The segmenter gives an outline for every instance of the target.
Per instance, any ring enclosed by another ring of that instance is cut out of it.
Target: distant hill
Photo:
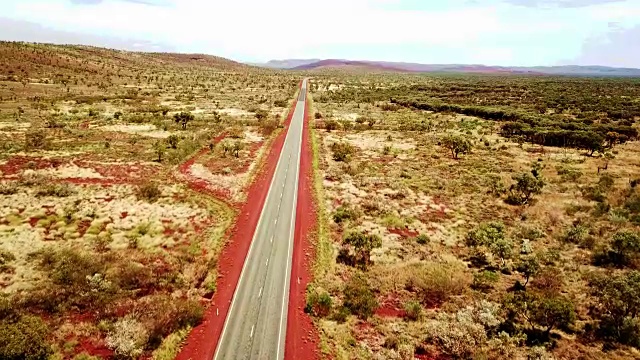
[[[271,68],[282,69],[290,69],[302,66],[319,62],[322,59],[292,59],[290,60],[272,60],[264,64],[260,64],[260,66]]]
[[[617,68],[601,66],[578,66],[574,65],[558,66],[514,67],[478,65],[450,64],[426,64],[399,62],[371,61],[358,61],[338,59],[312,60],[302,60],[291,59],[287,60],[273,60],[261,66],[283,69],[298,70],[313,70],[334,69],[379,72],[398,72],[421,73],[435,72],[444,73],[475,73],[498,74],[517,74],[550,75],[597,76],[617,76],[640,77],[640,69],[626,68]]]
[[[59,45],[0,41],[0,76],[15,76],[19,78],[32,77],[45,77],[55,73],[58,77],[65,75],[78,74],[100,74],[104,76],[132,76],[143,70],[168,70],[179,71],[185,68],[199,68],[217,71],[231,71],[249,69],[250,66],[227,59],[210,55],[194,54],[156,53],[133,52],[78,45]]]

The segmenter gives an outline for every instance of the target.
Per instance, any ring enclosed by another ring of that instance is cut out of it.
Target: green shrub
[[[419,235],[415,237],[415,241],[419,244],[424,245],[428,244],[430,241],[430,237],[426,234],[419,234]]]
[[[370,254],[373,249],[382,246],[382,240],[378,235],[372,234],[366,234],[361,232],[353,231],[348,234],[344,239],[343,244],[352,248],[355,253],[354,263],[364,269],[366,269],[370,262]]]
[[[471,286],[473,289],[481,291],[488,291],[492,289],[499,279],[499,274],[493,271],[484,270],[474,274],[473,279]]]
[[[319,292],[313,291],[307,294],[307,302],[305,308],[305,312],[319,317],[325,317],[329,315],[331,311],[333,302],[331,296],[326,292]]]
[[[336,142],[331,145],[331,149],[333,153],[333,160],[340,162],[349,162],[352,156],[356,150],[352,145],[346,142]]]
[[[421,305],[419,301],[412,300],[405,303],[404,308],[405,311],[407,316],[410,320],[416,321],[421,319],[423,315],[423,310]]]
[[[562,240],[566,242],[580,245],[583,244],[589,235],[589,230],[584,226],[580,224],[576,224],[571,226],[567,228],[562,236]]]
[[[361,275],[354,275],[346,284],[343,292],[344,296],[344,306],[349,309],[351,313],[356,315],[362,319],[367,319],[373,315],[378,306],[378,302],[365,277]]]
[[[517,182],[511,186],[509,190],[509,194],[506,200],[507,203],[514,205],[525,205],[529,203],[533,195],[541,194],[545,183],[543,179],[530,173],[523,173],[512,178]]]
[[[359,212],[347,204],[341,204],[336,210],[333,216],[334,223],[340,224],[346,221],[353,221],[358,219],[360,215]]]
[[[40,318],[33,316],[22,316],[12,321],[6,319],[0,320],[0,358],[4,360],[46,360],[53,352],[47,341],[49,334],[49,330],[46,324]]]

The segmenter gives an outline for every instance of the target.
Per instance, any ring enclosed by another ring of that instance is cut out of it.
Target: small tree
[[[536,300],[532,305],[530,320],[534,322],[538,325],[545,328],[545,335],[547,338],[553,328],[562,327],[567,327],[575,322],[576,316],[575,307],[571,301],[564,297],[560,296],[553,297],[542,297]]]
[[[627,273],[610,276],[600,276],[592,279],[590,283],[592,292],[598,299],[594,306],[594,311],[596,316],[600,321],[598,325],[598,335],[605,340],[613,341],[638,347],[640,344],[637,325],[640,314],[640,271],[632,271]]]
[[[441,141],[442,146],[450,150],[453,158],[458,159],[460,154],[466,154],[470,152],[472,147],[471,141],[467,138],[460,135],[449,135],[444,138]]]
[[[240,154],[240,151],[244,148],[244,144],[240,141],[236,141],[233,145],[231,150],[236,158],[239,158]]]
[[[153,150],[157,157],[157,162],[162,162],[163,157],[166,152],[166,147],[165,143],[161,140],[159,140],[155,142],[153,146]]]
[[[507,198],[507,202],[514,205],[524,205],[528,204],[533,195],[540,194],[545,184],[544,180],[540,177],[537,177],[530,173],[523,173],[512,178],[517,182],[511,186],[509,190],[509,194]]]
[[[174,121],[177,123],[181,124],[182,129],[185,130],[187,126],[188,122],[192,121],[196,118],[193,114],[186,112],[181,112],[179,113],[174,115]]]
[[[366,234],[359,232],[350,232],[344,240],[343,243],[353,248],[355,255],[355,263],[360,265],[365,270],[370,262],[370,252],[375,248],[382,247],[382,241],[380,237],[376,235]]]
[[[525,278],[525,282],[524,286],[526,287],[531,277],[536,275],[540,270],[541,266],[536,256],[530,256],[532,257],[527,257],[521,260],[517,268],[517,270],[523,274]]]
[[[640,234],[629,231],[618,231],[613,237],[611,244],[611,257],[613,262],[619,265],[626,265],[630,262],[632,257],[636,255],[640,252]]]
[[[167,139],[167,141],[169,145],[172,149],[177,149],[177,146],[180,140],[178,136],[174,134],[171,134]]]

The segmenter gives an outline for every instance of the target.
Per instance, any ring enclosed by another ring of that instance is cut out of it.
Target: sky
[[[413,62],[435,64],[477,64],[511,66],[594,65],[640,68],[640,0],[277,0],[0,0],[0,40],[85,44],[138,51],[166,51],[211,54],[245,62],[263,62],[273,59],[292,59],[327,58]]]

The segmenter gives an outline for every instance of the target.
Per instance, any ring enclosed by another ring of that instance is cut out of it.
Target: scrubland
[[[640,357],[640,271],[640,192],[640,148],[636,123],[640,118],[640,82],[635,79],[602,79],[481,75],[451,76],[321,74],[314,72],[311,87],[316,184],[319,215],[313,285],[309,287],[306,311],[312,314],[321,334],[323,354],[338,359],[631,359]]]
[[[216,289],[217,257],[236,212],[271,140],[280,130],[300,78],[293,75],[256,69],[213,56],[133,53],[81,46],[61,46],[0,42],[0,252],[0,359],[172,358],[191,328],[201,322],[205,307]]]

